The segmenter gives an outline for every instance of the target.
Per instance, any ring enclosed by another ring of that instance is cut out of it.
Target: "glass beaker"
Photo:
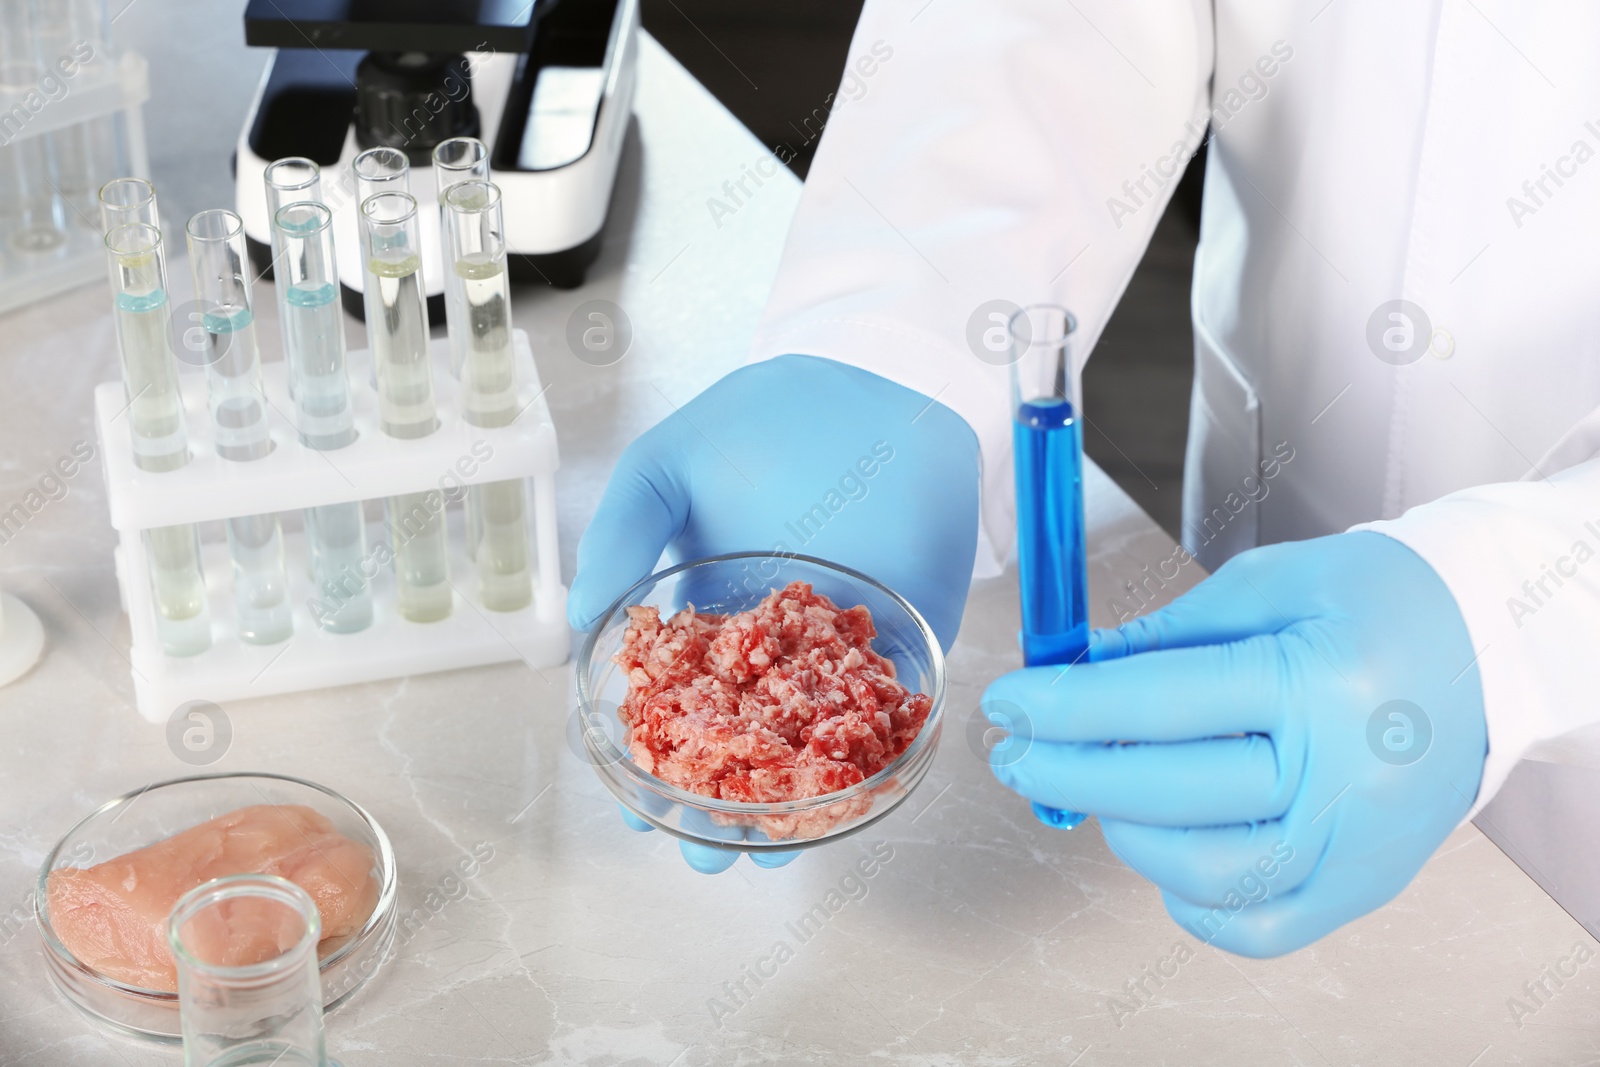
[[[167,941],[176,965],[186,1067],[328,1067],[323,1030],[323,1003],[317,947],[321,936],[321,918],[315,902],[302,887],[274,875],[244,874],[220,877],[196,887],[179,899],[167,922]]]

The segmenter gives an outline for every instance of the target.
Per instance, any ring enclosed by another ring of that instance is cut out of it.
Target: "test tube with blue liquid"
[[[264,181],[273,265],[270,272],[276,281],[281,252],[275,220],[279,210],[292,203],[311,202],[323,203],[320,167],[316,162],[304,157],[286,157],[275,160],[264,169]],[[280,284],[274,286],[280,326],[288,324],[284,300],[285,288]],[[295,380],[292,374],[287,379],[290,400],[294,398]]]
[[[1070,665],[1086,658],[1089,637],[1084,515],[1083,511],[1081,418],[1070,343],[1076,320],[1064,307],[1037,305],[1019,310],[1010,320],[1012,409],[1023,655],[1025,666]],[[1087,816],[1034,803],[1034,814],[1048,825],[1071,830]]]
[[[190,356],[206,368],[212,429],[217,454],[228,461],[247,462],[265,458],[272,450],[253,315],[248,264],[242,219],[230,210],[212,209],[194,215],[186,227],[192,277],[200,329],[192,332],[196,349]],[[238,634],[245,643],[274,644],[292,636],[292,618],[280,523],[276,513],[231,517],[226,523],[231,555]]]
[[[323,452],[343,448],[357,439],[346,367],[342,312],[332,234],[332,212],[324,204],[308,200],[279,207],[274,217],[275,276],[283,315],[283,341],[298,436],[303,445]],[[366,540],[361,502],[350,502],[307,508],[305,522],[313,582],[321,595],[320,627],[333,633],[348,633],[365,629],[372,621],[372,591],[361,575]]]

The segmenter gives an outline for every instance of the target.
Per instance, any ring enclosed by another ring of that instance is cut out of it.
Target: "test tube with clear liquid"
[[[117,74],[112,63],[108,13],[104,0],[37,0],[42,56],[47,65],[71,64],[73,92],[113,79]],[[117,127],[112,116],[100,116],[47,134],[54,162],[57,188],[70,209],[68,221],[93,229],[96,224],[95,192],[103,180],[118,169]]]
[[[281,252],[275,219],[280,210],[291,203],[312,202],[319,203],[323,202],[319,164],[305,157],[285,157],[274,161],[265,168],[263,176],[272,258],[271,272],[276,282]],[[276,283],[274,289],[280,326],[286,325],[288,320],[284,299],[285,287]],[[291,374],[286,381],[289,395],[292,401],[295,395],[295,379]]]
[[[188,463],[188,445],[176,361],[167,343],[168,295],[160,231],[148,222],[131,222],[113,227],[105,236],[121,366],[128,402],[123,416],[129,421],[134,464],[143,471],[170,472]],[[157,634],[166,655],[191,656],[209,649],[211,642],[209,611],[197,530],[188,524],[143,530]]]
[[[253,317],[249,270],[242,219],[231,211],[215,209],[193,215],[186,229],[199,328],[184,331],[186,351],[206,369],[212,432],[219,457],[245,463],[263,458],[273,451]],[[234,596],[239,638],[248,644],[273,644],[290,638],[293,627],[281,527],[276,513],[229,518],[226,522],[232,565]]]
[[[384,433],[404,440],[429,436],[439,427],[429,354],[429,326],[423,285],[418,204],[407,191],[391,190],[364,196],[360,206],[360,230],[363,254],[365,318],[376,372],[380,426]],[[437,491],[395,495],[385,502],[394,557],[398,613],[413,622],[432,622],[449,616],[453,606],[453,592],[448,575],[448,552],[443,495]]]
[[[1084,512],[1083,508],[1081,415],[1070,343],[1076,320],[1066,309],[1050,305],[1037,305],[1019,310],[1010,320],[1013,432],[1023,656],[1026,666],[1070,665],[1086,658],[1089,638]],[[1032,803],[1035,815],[1051,826],[1071,830],[1087,816]]]
[[[31,256],[53,252],[66,242],[65,206],[52,181],[51,133],[17,136],[7,127],[5,144],[0,144],[0,230],[12,250]],[[20,105],[7,114],[8,119],[28,110],[24,105],[31,96],[37,105],[41,81],[49,69],[42,49],[40,13],[29,0],[0,0],[0,96]]]
[[[441,251],[447,333],[450,354],[449,366],[452,377],[459,381],[470,342],[462,280],[449,266],[448,210],[445,197],[453,186],[465,181],[488,181],[490,177],[489,154],[486,146],[481,140],[471,137],[456,137],[440,142],[431,153],[440,218]],[[466,556],[471,561],[476,562],[476,550],[481,538],[481,510],[475,497],[469,495],[464,508],[467,533]]]
[[[380,146],[360,152],[353,160],[347,175],[341,171],[341,176],[346,176],[353,186],[359,227],[360,205],[372,196],[385,192],[399,192],[410,193],[410,159],[402,150],[386,146]],[[375,363],[370,383],[375,392],[378,387]]]
[[[286,204],[274,216],[275,277],[283,313],[283,341],[299,440],[307,447],[323,451],[345,447],[355,441],[356,433],[346,366],[342,314],[332,234],[332,212],[322,203],[308,201]],[[312,577],[322,599],[317,613],[319,626],[333,633],[348,633],[365,629],[372,621],[372,591],[362,575],[365,551],[365,526],[360,501],[306,508],[305,523]]]
[[[449,224],[446,197],[452,187],[464,181],[488,182],[490,178],[489,155],[486,145],[480,139],[469,137],[455,137],[441,142],[433,149],[432,158],[439,209],[444,257],[448,260],[449,238],[445,233]],[[443,263],[444,292],[447,315],[447,333],[450,343],[450,370],[455,379],[461,377],[463,363],[470,346],[463,303],[464,296],[460,277],[452,271],[448,261]]]
[[[453,304],[447,298],[447,311],[464,329],[466,348],[460,372],[463,417],[471,426],[506,427],[517,419],[517,381],[511,333],[509,284],[500,191],[493,183],[473,180],[454,184],[446,195],[446,273],[460,281],[460,299]],[[483,604],[492,610],[511,611],[527,607],[532,601],[532,579],[525,484],[520,479],[470,486],[467,494],[468,526]]]
[[[318,945],[323,930],[318,906],[304,888],[273,874],[236,874],[213,879],[183,894],[170,914],[165,927],[166,942],[177,970],[179,1014],[186,1067],[331,1067],[326,1050]]]

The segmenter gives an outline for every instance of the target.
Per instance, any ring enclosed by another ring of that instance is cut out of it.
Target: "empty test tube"
[[[263,178],[269,219],[275,219],[278,212],[288,204],[308,202],[322,203],[320,165],[307,157],[286,157],[274,161],[264,169]],[[277,244],[274,235],[273,247],[276,254]]]
[[[352,162],[352,170],[355,176],[358,194],[358,204],[381,192],[395,192],[410,193],[410,162],[406,154],[398,149],[389,147],[376,147],[360,152]]]
[[[406,191],[384,191],[365,198],[360,207],[366,322],[376,372],[380,425],[385,435],[414,440],[431,434],[438,426],[429,352],[429,326],[422,280],[417,202]],[[397,583],[397,610],[402,617],[421,623],[448,617],[453,606],[442,493],[434,491],[398,495],[386,501]]]
[[[465,181],[487,182],[490,178],[489,153],[483,142],[473,137],[456,137],[440,142],[433,151],[432,156],[442,235],[448,226],[446,196],[453,186]],[[462,305],[463,297],[461,279],[449,268],[449,236],[444,236],[441,242],[446,260],[443,264],[444,289],[447,317],[447,333],[450,343],[450,367],[452,375],[459,379],[468,348],[467,327]]]
[[[351,444],[356,436],[346,365],[342,315],[332,235],[332,212],[319,202],[305,201],[280,206],[274,217],[275,277],[283,315],[283,342],[300,443],[318,450],[334,450]],[[371,590],[362,573],[365,551],[365,526],[359,501],[307,508],[305,521],[312,577],[322,599],[317,621],[323,629],[344,634],[364,629],[372,622]]]
[[[142,223],[159,228],[155,189],[148,180],[134,177],[123,177],[110,180],[99,188],[98,201],[102,233],[108,233],[120,225]]]
[[[212,430],[218,456],[232,461],[253,461],[267,456],[272,449],[253,318],[250,279],[242,219],[231,211],[216,209],[197,213],[187,224],[189,256],[199,321],[202,350],[195,354],[206,369]],[[227,519],[239,637],[247,643],[272,644],[292,636],[292,619],[280,523],[275,513]]]
[[[454,320],[465,326],[466,349],[460,373],[464,420],[475,426],[504,427],[517,419],[516,372],[511,334],[509,287],[500,193],[493,183],[469,180],[452,186],[446,196],[446,236],[447,274],[455,277],[461,285],[460,301],[449,308]],[[471,486],[468,492],[468,526],[482,601],[490,610],[511,611],[527,607],[533,598],[525,487],[521,479]]]

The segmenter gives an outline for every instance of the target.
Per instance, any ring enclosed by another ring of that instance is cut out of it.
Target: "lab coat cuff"
[[[1485,501],[1464,494],[1412,509],[1398,519],[1361,524],[1351,530],[1369,530],[1389,536],[1415,551],[1439,576],[1453,596],[1467,629],[1474,659],[1461,664],[1463,674],[1475,663],[1481,685],[1488,743],[1480,784],[1462,823],[1472,820],[1493,798],[1524,754],[1537,743],[1566,732],[1557,707],[1563,698],[1561,681],[1539,676],[1548,664],[1524,627],[1520,629],[1507,608],[1506,592],[1519,586],[1531,556],[1542,555],[1543,548],[1532,538],[1506,540],[1506,521],[1516,521]]]
[[[863,316],[808,317],[799,322],[780,323],[759,333],[752,347],[750,363],[791,353],[809,355],[849,364],[916,391],[950,408],[967,422],[979,440],[981,452],[981,521],[973,578],[987,578],[999,575],[1011,550],[1014,536],[1014,494],[1010,451],[1009,384],[1006,367],[987,364],[969,352],[953,349],[946,340],[907,328],[903,323]]]

